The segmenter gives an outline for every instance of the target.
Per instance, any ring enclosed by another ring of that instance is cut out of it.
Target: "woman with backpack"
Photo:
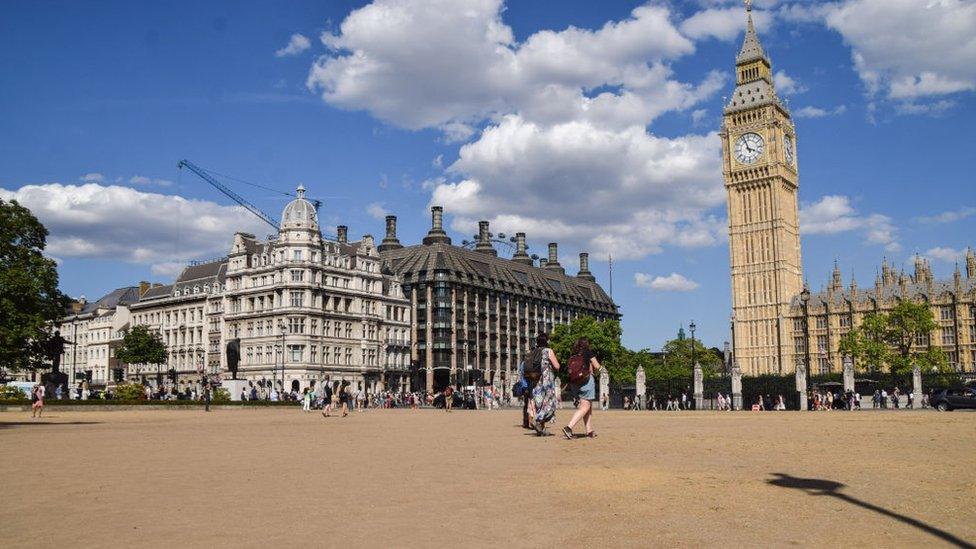
[[[530,352],[524,362],[523,376],[527,382],[532,395],[528,405],[528,411],[534,428],[538,436],[544,436],[546,424],[554,419],[558,401],[556,396],[554,371],[560,370],[560,364],[553,351],[548,348],[548,334],[541,333],[536,336],[536,346]]]
[[[596,400],[595,380],[596,374],[602,366],[591,350],[589,342],[586,338],[579,338],[574,346],[573,355],[569,360],[570,391],[577,403],[577,409],[567,426],[563,428],[563,435],[570,440],[574,438],[573,428],[582,419],[584,424],[586,437],[593,438],[597,436],[592,426],[592,401]]]

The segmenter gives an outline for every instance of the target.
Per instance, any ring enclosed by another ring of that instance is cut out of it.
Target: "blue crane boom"
[[[178,164],[179,169],[186,167],[195,174],[212,186],[230,198],[255,215],[263,221],[274,228],[277,232],[280,228],[278,222],[272,217],[264,212],[208,174],[206,171],[187,160],[183,159]]]

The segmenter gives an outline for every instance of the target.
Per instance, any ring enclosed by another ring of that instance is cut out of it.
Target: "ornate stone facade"
[[[930,304],[937,327],[929,336],[917,339],[915,344],[921,347],[932,346],[941,348],[947,355],[952,366],[959,371],[976,371],[976,267],[976,253],[968,249],[965,278],[958,266],[951,280],[936,280],[927,261],[916,256],[913,274],[897,273],[885,260],[872,288],[860,289],[853,278],[848,286],[843,286],[841,271],[836,265],[825,289],[810,295],[806,304],[800,296],[794,296],[786,319],[790,328],[790,360],[793,365],[805,363],[809,355],[811,375],[843,371],[843,357],[839,351],[840,338],[854,326],[858,327],[867,313],[890,311],[901,299]]]
[[[789,344],[789,332],[784,320],[792,298],[802,290],[802,271],[797,201],[798,175],[796,152],[796,134],[789,110],[778,98],[773,81],[771,64],[756,35],[749,5],[746,37],[736,60],[736,87],[725,108],[721,132],[724,160],[723,173],[728,196],[729,235],[733,312],[733,343],[736,359],[745,374],[781,373],[793,369],[786,361]]]

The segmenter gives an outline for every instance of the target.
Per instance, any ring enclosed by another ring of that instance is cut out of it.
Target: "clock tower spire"
[[[745,374],[790,373],[796,366],[792,361],[791,338],[784,319],[791,301],[803,288],[797,201],[798,178],[795,129],[788,109],[776,94],[771,63],[757,35],[752,15],[752,1],[746,0],[747,16],[745,38],[735,61],[736,86],[724,109],[721,136],[723,147],[723,175],[728,198],[729,235],[735,356]]]

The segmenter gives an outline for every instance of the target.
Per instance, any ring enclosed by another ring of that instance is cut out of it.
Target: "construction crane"
[[[273,218],[220,182],[213,177],[205,170],[199,167],[184,158],[178,164],[179,169],[186,167],[195,174],[212,186],[239,204],[276,230],[280,230],[278,222]],[[315,209],[318,210],[319,202],[316,200]]]

